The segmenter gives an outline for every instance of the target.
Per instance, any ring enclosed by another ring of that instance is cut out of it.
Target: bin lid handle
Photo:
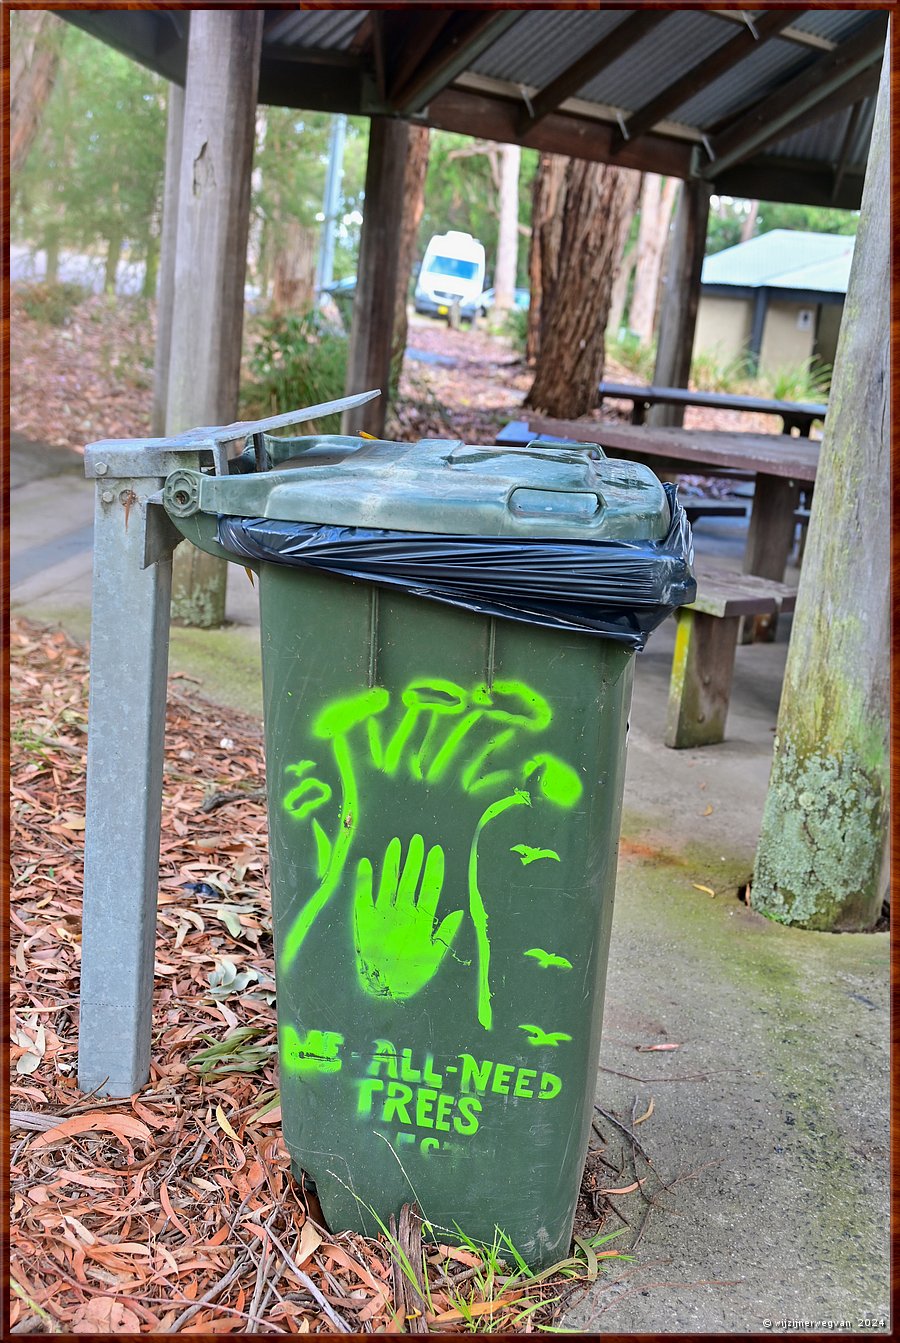
[[[204,438],[219,443],[230,442],[259,433],[304,422],[359,406],[382,394],[379,388],[332,401],[294,410],[260,420],[247,422],[235,422],[229,425],[194,431],[202,434]]]

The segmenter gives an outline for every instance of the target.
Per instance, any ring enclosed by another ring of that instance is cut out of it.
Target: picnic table
[[[674,474],[699,473],[756,480],[743,566],[745,572],[781,582],[792,547],[801,485],[811,486],[815,481],[820,445],[810,438],[782,435],[597,423],[588,421],[566,421],[531,415],[503,426],[495,441],[499,446],[524,446],[537,439],[598,444],[611,456],[646,462],[659,472]]]
[[[813,421],[825,419],[827,405],[818,403],[796,403],[774,399],[714,392],[693,391],[683,388],[644,386],[601,381],[598,390],[598,405],[602,404],[605,397],[632,401],[632,425],[644,425],[646,410],[651,406],[661,404],[733,410],[781,416],[784,434],[790,434],[795,427],[801,436],[809,438]]]

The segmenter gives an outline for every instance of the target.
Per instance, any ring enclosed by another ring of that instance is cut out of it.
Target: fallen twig
[[[266,794],[265,789],[247,790],[238,789],[213,794],[201,804],[200,811],[207,814],[211,813],[229,803],[237,801],[252,801],[265,800]]]
[[[611,1114],[595,1104],[594,1110],[598,1113],[606,1120],[614,1125],[629,1141],[633,1143],[634,1148],[640,1153],[649,1166],[653,1166],[652,1160],[646,1152],[643,1146],[633,1131],[624,1125]]]
[[[344,1333],[352,1333],[351,1328],[332,1307],[323,1294],[308,1275],[299,1268],[296,1263],[286,1250],[277,1236],[270,1229],[269,1234],[272,1241],[293,1273],[321,1308],[338,1331]]]
[[[232,1266],[201,1298],[190,1306],[177,1317],[168,1332],[176,1333],[205,1306],[215,1301],[230,1284],[242,1271],[249,1259],[248,1255],[240,1255]]]

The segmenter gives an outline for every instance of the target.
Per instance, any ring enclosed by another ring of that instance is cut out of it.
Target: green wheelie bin
[[[674,493],[641,464],[607,459],[595,445],[555,444],[507,450],[432,439],[412,444],[316,436],[267,440],[262,470],[216,476],[178,469],[165,482],[164,505],[179,530],[199,547],[256,570],[259,586],[282,1117],[295,1171],[313,1179],[329,1226],[372,1232],[415,1198],[432,1235],[492,1242],[499,1227],[531,1266],[546,1267],[568,1253],[594,1101],[635,651],[665,614],[694,596],[689,528]]]

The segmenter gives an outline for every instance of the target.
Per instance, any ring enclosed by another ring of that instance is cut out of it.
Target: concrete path
[[[674,752],[661,746],[674,622],[664,624],[637,661],[617,902],[614,921],[597,1103],[626,1126],[653,1105],[652,1115],[636,1130],[657,1174],[636,1158],[652,1205],[631,1265],[611,1270],[566,1314],[565,1328],[590,1332],[796,1332],[795,1320],[832,1333],[839,1321],[888,1320],[888,935],[833,936],[788,930],[754,915],[737,896],[750,873],[767,783],[790,620],[781,619],[777,643],[739,647],[727,742],[710,749]],[[83,640],[89,632],[92,494],[78,454],[44,449],[14,437],[12,455],[12,611],[58,623]],[[200,678],[206,695],[218,702],[261,714],[256,597],[241,568],[229,567],[228,629],[211,633],[172,630],[171,670]],[[701,520],[695,529],[696,550],[740,563],[744,523]],[[597,1122],[612,1160],[622,1144],[619,1129],[601,1117]],[[638,1052],[637,1045],[677,1043],[673,1052]],[[626,1249],[637,1227],[614,1244]],[[621,1204],[635,1220],[635,1199]]]

